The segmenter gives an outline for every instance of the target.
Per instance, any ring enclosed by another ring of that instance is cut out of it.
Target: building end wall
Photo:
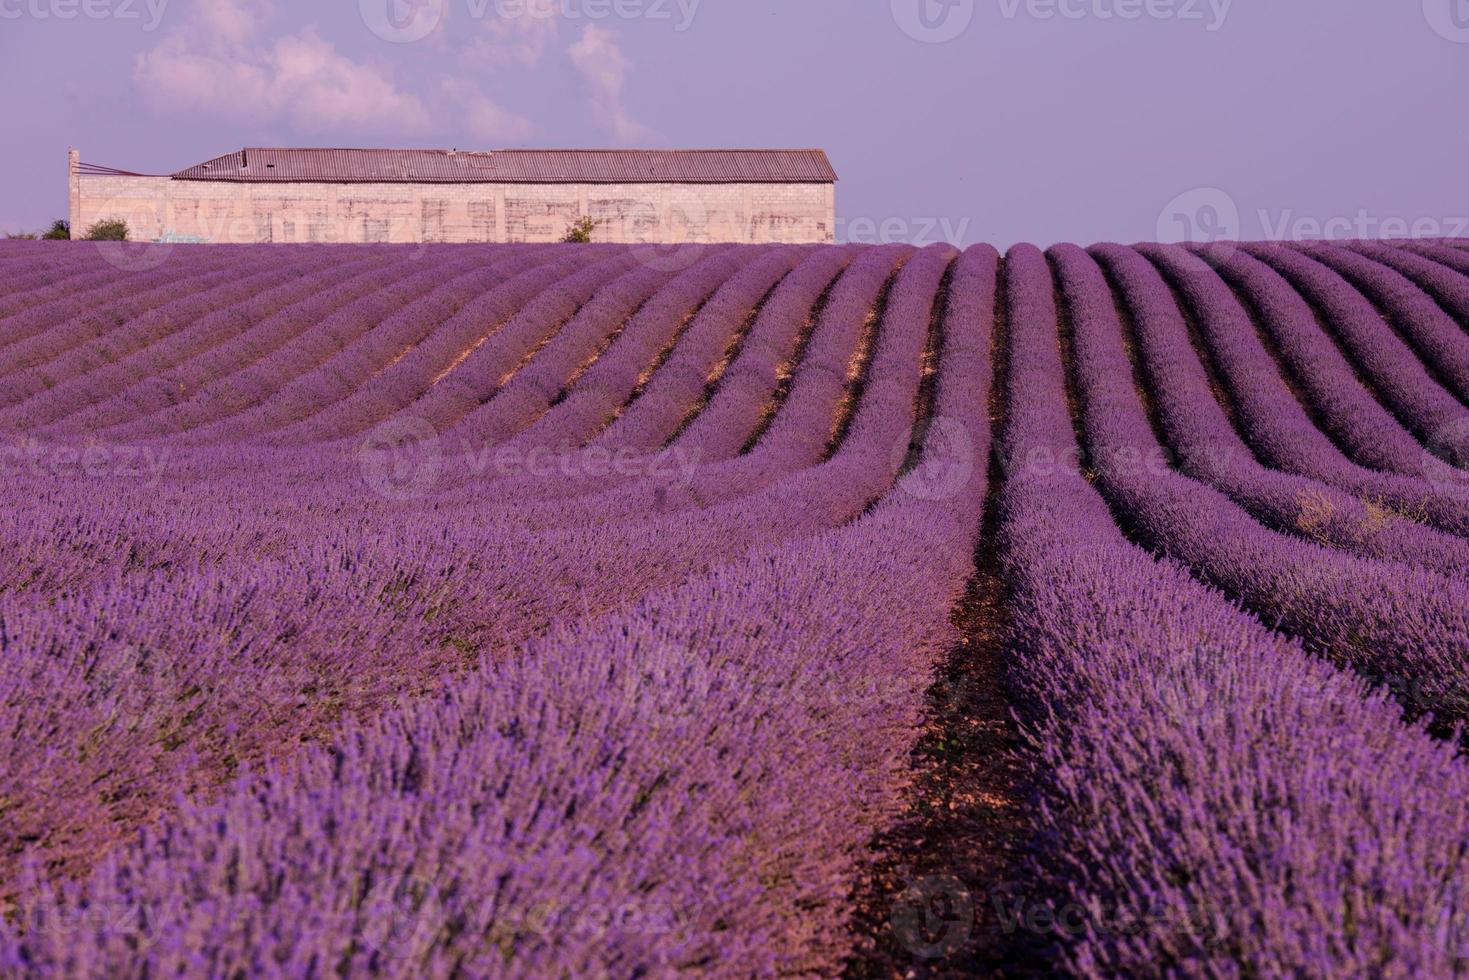
[[[71,239],[78,239],[82,232],[79,226],[81,206],[81,195],[79,169],[79,150],[71,147],[68,151],[68,177],[69,193],[68,220]]]

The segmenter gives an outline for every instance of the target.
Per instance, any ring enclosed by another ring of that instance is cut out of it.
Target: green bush
[[[572,223],[561,241],[565,243],[590,243],[592,233],[599,223],[594,219],[584,216]]]
[[[6,232],[3,237],[7,240],[34,240],[38,238],[37,234],[33,232]]]
[[[68,221],[64,219],[58,219],[52,223],[51,228],[40,236],[43,240],[69,240],[71,236],[70,226]]]
[[[128,241],[128,228],[125,220],[118,218],[107,218],[99,221],[90,226],[86,232],[85,239],[92,241]]]

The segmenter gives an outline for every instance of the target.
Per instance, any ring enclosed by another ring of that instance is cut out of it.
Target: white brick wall
[[[599,222],[593,238],[603,241],[831,242],[835,233],[834,186],[827,184],[621,184],[344,184],[175,181],[165,177],[77,176],[73,166],[71,202],[73,235],[80,237],[93,222],[113,216],[125,219],[134,240],[179,239],[237,243],[264,242],[558,241],[576,218],[588,214]]]

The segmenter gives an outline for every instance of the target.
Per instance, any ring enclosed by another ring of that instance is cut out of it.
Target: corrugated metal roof
[[[172,174],[179,180],[330,182],[527,183],[828,183],[838,180],[823,150],[505,150],[485,152],[434,150],[297,148],[246,148]]]

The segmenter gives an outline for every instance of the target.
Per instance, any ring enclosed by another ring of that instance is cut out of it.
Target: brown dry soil
[[[1005,691],[1005,594],[992,560],[981,554],[978,570],[953,618],[962,638],[949,654],[929,695],[929,720],[913,754],[915,777],[906,816],[874,841],[875,857],[854,893],[854,928],[860,951],[848,961],[844,975],[853,979],[1045,976],[1044,951],[1032,936],[1005,929],[997,909],[1021,875],[1021,860],[1028,840],[1020,740]]]

